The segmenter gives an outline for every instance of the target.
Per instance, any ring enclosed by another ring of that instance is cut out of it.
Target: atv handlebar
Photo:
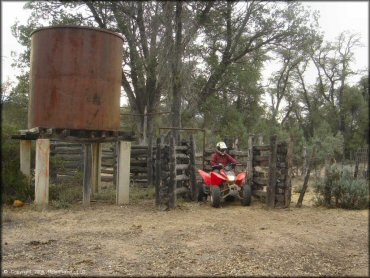
[[[234,169],[236,165],[237,164],[233,163],[229,164],[224,167],[221,163],[218,164],[211,166],[213,171],[214,170],[216,169],[219,170],[225,168],[225,169],[227,168]]]

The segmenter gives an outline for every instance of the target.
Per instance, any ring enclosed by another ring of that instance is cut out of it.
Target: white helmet
[[[227,148],[226,144],[223,142],[219,142],[216,144],[217,152],[220,153],[222,155],[224,155]]]

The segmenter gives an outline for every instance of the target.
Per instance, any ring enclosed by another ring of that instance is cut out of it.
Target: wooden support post
[[[191,197],[194,202],[197,198],[197,193],[196,174],[195,159],[196,149],[195,142],[193,134],[191,134],[189,139],[190,141],[189,155],[190,159],[189,164],[189,172],[191,188]]]
[[[155,190],[156,201],[155,202],[157,206],[160,205],[160,193],[161,175],[161,159],[162,161],[161,154],[161,149],[162,145],[161,138],[157,138],[156,160],[156,168],[155,166],[156,171]]]
[[[148,141],[147,156],[147,187],[152,186],[153,182],[153,153],[152,138],[150,137]]]
[[[48,205],[49,197],[49,165],[50,143],[50,139],[36,139],[36,152],[35,175],[35,205],[46,207]]]
[[[172,136],[170,139],[170,179],[168,185],[168,193],[169,195],[168,206],[170,209],[175,208],[176,204],[176,195],[175,191],[177,186],[176,177],[176,162],[175,137]]]
[[[253,180],[253,145],[254,135],[250,135],[248,138],[248,153],[247,170],[247,180],[246,182],[250,185]]]
[[[118,171],[118,178],[116,196],[117,205],[128,204],[129,202],[129,196],[130,174],[130,160],[131,146],[131,142],[121,141],[119,143],[119,148]]]
[[[113,156],[113,186],[117,189],[118,171],[118,166],[119,144],[120,143],[116,142],[114,143]]]
[[[147,110],[147,106],[145,106],[144,110],[144,114],[143,131],[143,138],[142,145],[147,145],[147,133],[148,121]]]
[[[277,135],[273,135],[270,140],[271,144],[270,142],[271,147],[270,148],[271,152],[270,156],[269,175],[269,184],[267,190],[267,205],[272,208],[275,207],[275,200],[276,182],[276,178],[277,158]]]
[[[287,169],[285,181],[284,198],[285,202],[284,207],[286,208],[290,206],[291,198],[291,191],[292,187],[291,187],[292,167],[293,145],[293,139],[291,135],[290,134],[287,145],[286,164]]]
[[[31,179],[31,145],[32,141],[30,140],[21,140],[20,143],[20,171],[27,177],[30,182]]]
[[[84,162],[83,181],[83,206],[86,207],[90,206],[90,200],[92,181],[92,145],[91,143],[89,144],[85,144],[83,145],[84,149]]]
[[[313,162],[314,162],[316,153],[316,145],[314,145],[310,159],[307,166],[307,171],[305,176],[304,181],[300,194],[296,207],[299,208],[302,206],[303,199],[307,188],[311,170]]]
[[[92,144],[92,193],[95,194],[100,192],[101,190],[101,163],[102,153],[101,144],[99,143],[96,143]]]

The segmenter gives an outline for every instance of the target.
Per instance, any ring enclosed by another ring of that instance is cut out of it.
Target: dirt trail
[[[307,204],[300,209],[292,208],[268,210],[264,204],[254,199],[251,207],[242,207],[238,202],[225,204],[221,209],[212,209],[208,203],[180,203],[179,207],[172,211],[162,211],[155,208],[153,199],[122,207],[109,204],[95,203],[88,209],[84,209],[77,205],[70,209],[52,209],[40,212],[29,206],[21,208],[3,208],[2,274],[19,275],[93,275],[178,276],[221,275],[228,276],[243,275],[300,276],[305,275],[368,276],[368,210],[350,211],[338,209],[317,208]],[[293,194],[293,200],[297,200],[297,194]]]

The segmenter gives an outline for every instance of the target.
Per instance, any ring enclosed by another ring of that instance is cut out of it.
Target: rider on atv
[[[213,153],[211,157],[210,164],[213,170],[219,171],[221,169],[226,166],[226,165],[231,164],[235,166],[238,162],[226,152],[227,148],[226,144],[223,142],[218,142],[216,145],[216,152]]]

